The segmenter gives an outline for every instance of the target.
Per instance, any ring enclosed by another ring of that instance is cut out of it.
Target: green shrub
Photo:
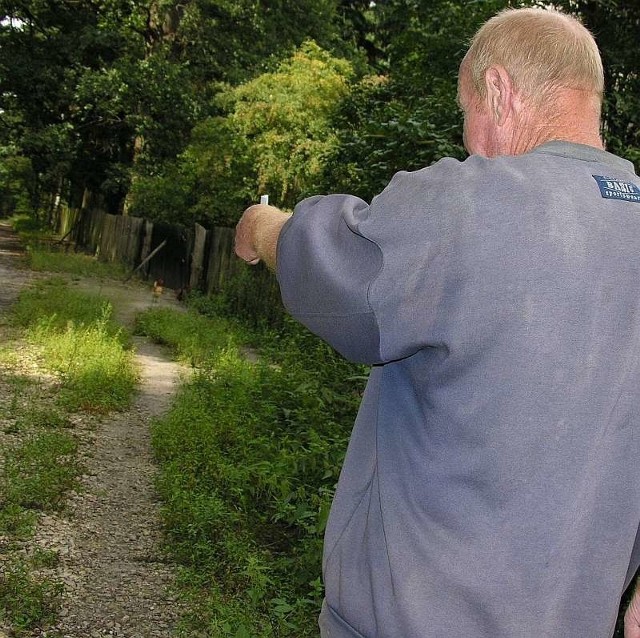
[[[187,632],[204,631],[223,636],[247,635],[252,637],[317,635],[316,622],[322,595],[320,583],[322,537],[330,503],[363,385],[364,369],[345,362],[325,344],[288,320],[283,331],[254,333],[250,338],[259,351],[259,362],[251,363],[242,356],[239,344],[246,338],[247,330],[234,322],[202,317],[198,328],[209,335],[222,331],[227,344],[194,357],[203,364],[179,394],[170,413],[153,427],[153,445],[162,468],[158,486],[166,504],[165,518],[173,554],[186,568],[184,582],[197,609],[185,620]],[[173,321],[165,315],[161,324],[179,332],[184,319],[175,315]],[[204,592],[200,583],[208,583]]]
[[[266,266],[251,267],[240,264],[237,271],[226,280],[221,291],[213,297],[215,305],[213,314],[221,313],[228,317],[238,319],[255,330],[262,330],[266,328],[279,329],[283,327],[286,314],[280,296],[279,288],[275,276],[267,271]],[[208,302],[201,301],[198,306],[206,311]],[[197,305],[199,301],[191,301]]]
[[[46,229],[42,221],[35,217],[25,214],[17,214],[12,216],[9,220],[13,229],[22,236],[45,231]]]

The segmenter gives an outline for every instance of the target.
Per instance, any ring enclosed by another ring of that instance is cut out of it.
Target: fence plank
[[[135,217],[129,217],[130,228],[127,236],[126,257],[126,262],[127,266],[132,267],[136,264],[141,247],[144,222],[143,218]]]
[[[219,291],[220,255],[221,257],[220,245],[222,234],[219,227],[214,227],[211,232],[211,240],[209,258],[206,279],[206,291],[208,295]]]
[[[198,290],[203,276],[203,265],[204,261],[207,236],[207,230],[196,222],[195,226],[194,241],[191,260],[191,271],[189,283],[190,290]]]

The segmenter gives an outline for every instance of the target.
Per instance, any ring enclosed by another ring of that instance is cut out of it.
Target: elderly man
[[[251,264],[261,260],[276,268],[284,302],[292,314],[347,357],[373,366],[344,464],[325,537],[324,570],[327,597],[319,620],[324,637],[441,638],[609,638],[613,633],[620,599],[640,565],[640,183],[631,163],[604,151],[599,133],[603,75],[599,53],[591,35],[577,20],[553,10],[507,10],[487,22],[476,35],[460,68],[459,101],[464,113],[464,140],[470,156],[464,163],[448,158],[418,172],[400,172],[370,205],[352,196],[315,197],[301,202],[292,217],[265,205],[247,209],[237,228],[236,253]],[[640,602],[637,594],[626,616],[626,638],[640,638]]]

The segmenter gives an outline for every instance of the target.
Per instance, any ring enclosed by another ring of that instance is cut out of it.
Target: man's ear
[[[502,126],[507,120],[512,111],[514,93],[512,80],[505,68],[497,65],[488,67],[485,73],[486,96],[488,109],[490,114],[498,126]]]

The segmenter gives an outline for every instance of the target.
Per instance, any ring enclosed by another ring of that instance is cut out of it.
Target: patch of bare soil
[[[179,613],[179,606],[170,589],[174,576],[173,567],[163,554],[158,499],[152,483],[156,472],[150,444],[149,422],[167,411],[181,375],[181,369],[162,348],[141,338],[134,338],[141,378],[140,390],[130,409],[76,428],[80,439],[80,460],[85,469],[81,489],[71,495],[64,512],[42,517],[34,542],[40,548],[58,552],[58,564],[49,575],[65,584],[58,624],[31,635],[52,638],[96,638],[106,636],[129,638],[163,638],[171,636]],[[112,300],[116,318],[130,326],[136,313],[152,305],[179,307],[169,290],[156,302],[149,287],[136,282],[126,284],[79,281],[74,285],[99,293]],[[0,316],[16,298],[19,290],[33,278],[32,273],[20,267],[21,259],[19,246],[8,227],[0,225]],[[0,628],[0,638],[10,635],[9,630]]]

